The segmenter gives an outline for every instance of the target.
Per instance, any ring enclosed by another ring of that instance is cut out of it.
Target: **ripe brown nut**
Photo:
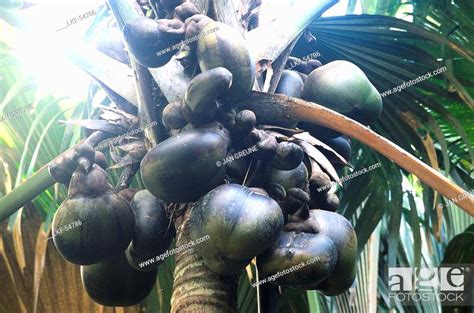
[[[331,181],[328,175],[321,171],[317,171],[319,172],[313,172],[312,176],[310,178],[309,183],[309,187],[312,193],[317,194],[324,194],[328,192],[330,188],[326,188],[331,186]],[[325,188],[320,190],[318,192],[318,188]]]
[[[169,62],[172,57],[178,50],[180,41],[184,40],[185,30],[184,23],[176,19],[166,19],[154,20],[144,17],[139,17],[126,23],[123,30],[124,38],[127,44],[129,50],[133,56],[141,65],[153,68],[160,67]]]
[[[136,193],[131,203],[135,218],[135,227],[132,241],[126,251],[125,254],[130,265],[137,270],[142,271],[151,271],[155,269],[161,264],[162,260],[158,260],[154,263],[143,266],[142,262],[152,259],[166,252],[171,242],[174,235],[174,230],[167,216],[165,208],[165,203],[152,195],[149,191],[145,189]]]
[[[261,278],[267,278],[271,283],[282,286],[293,286],[322,283],[330,275],[336,265],[337,257],[337,252],[336,247],[330,238],[324,235],[300,232],[289,232],[283,231],[273,246],[263,255],[256,260]],[[287,270],[294,266],[298,266],[298,269],[279,277],[272,276],[277,273]],[[301,264],[306,264],[302,268]]]
[[[74,151],[72,157],[73,161],[78,165],[81,170],[87,171],[91,168],[94,163],[96,154],[95,155],[95,151],[93,147],[89,145],[84,143],[79,143],[81,144],[77,144],[74,148]]]
[[[80,165],[79,169],[88,172],[96,161],[96,156],[98,157],[97,162],[102,165],[105,158],[101,153],[97,154],[93,147],[87,144],[81,143],[73,147],[72,149],[67,151],[62,155],[52,161],[48,167],[50,173],[58,183],[69,184],[71,177],[79,164]]]
[[[277,146],[276,153],[273,158],[271,164],[275,168],[283,170],[290,170],[295,168],[299,166],[299,165],[303,160],[304,156],[304,152],[300,146],[294,143],[290,142],[282,141]]]
[[[89,296],[96,302],[105,306],[115,306],[124,307],[137,304],[144,300],[152,291],[156,281],[157,270],[149,272],[141,272],[134,269],[128,264],[123,254],[118,257],[96,264],[85,266],[81,266],[81,277],[84,288]]]
[[[122,197],[114,192],[106,177],[106,172],[95,164],[89,172],[75,171],[71,179],[68,196],[55,213],[52,224],[53,234],[53,241],[58,251],[65,259],[76,264],[87,265],[97,263],[116,256],[124,252],[132,238],[134,223],[133,213],[129,203]]]
[[[168,202],[189,202],[196,201],[207,192],[223,182],[225,175],[225,166],[219,166],[217,162],[222,162],[226,155],[229,142],[228,134],[225,129],[219,130],[204,128],[198,128],[182,132],[161,142],[148,152],[141,162],[141,169],[142,179],[146,187],[155,197]]]
[[[195,4],[189,1],[186,1],[180,5],[175,8],[175,13],[174,18],[178,19],[184,22],[186,19],[197,14],[199,14],[199,12]]]
[[[297,58],[295,57],[289,57],[286,66],[288,68],[290,68],[298,72],[302,73],[306,75],[310,74],[313,70],[323,65],[322,64],[321,62],[317,60],[309,60],[305,61]]]
[[[139,191],[141,190],[137,189],[131,188],[127,188],[118,192],[119,195],[121,196],[130,203],[132,200],[135,194]]]
[[[167,105],[163,110],[162,115],[162,121],[165,126],[171,129],[180,129],[184,127],[187,123],[187,122],[183,115],[181,102],[172,102]]]
[[[69,184],[71,177],[77,166],[72,157],[74,152],[73,150],[69,150],[52,161],[50,163],[48,166],[48,169],[51,175],[55,180],[57,182],[63,184]]]
[[[191,48],[195,53],[200,68],[203,72],[216,67],[223,67],[229,70],[233,76],[233,83],[229,92],[225,94],[225,98],[234,100],[244,98],[252,89],[255,78],[255,64],[243,36],[235,29],[226,24],[214,21],[209,21],[198,14],[187,19],[186,38],[198,38],[196,45],[192,44]]]
[[[269,197],[253,191],[247,187],[235,184],[224,184],[214,189],[201,198],[192,211],[189,221],[190,238],[195,241],[207,235],[211,238],[192,248],[204,259],[210,270],[222,275],[231,275],[239,272],[256,256],[261,254],[271,246],[283,228],[283,217],[279,204]]]
[[[199,74],[192,79],[187,88],[185,94],[182,107],[182,112],[185,119],[190,123],[194,125],[199,125],[211,122],[214,118],[217,111],[217,104],[216,100],[228,90],[232,83],[232,74],[226,69],[222,67],[217,67]]]
[[[321,210],[322,209],[334,212],[336,211],[338,207],[340,202],[339,199],[336,194],[332,193],[327,193],[324,198],[324,200],[321,206]]]
[[[250,110],[243,110],[238,112],[235,118],[235,131],[239,133],[240,134],[245,134],[245,135],[249,133],[255,128],[256,124],[256,116],[254,112]]]
[[[298,188],[304,190],[307,188],[308,180],[308,172],[305,165],[302,161],[299,166],[291,170],[282,170],[276,169],[271,166],[267,166],[265,170],[264,175],[265,185],[273,183],[279,184],[283,186],[287,192],[293,188]]]
[[[354,281],[356,273],[357,249],[357,237],[353,227],[347,219],[341,215],[336,213],[323,210],[310,210],[310,218],[304,222],[312,224],[319,234],[329,237],[336,246],[337,254],[337,261],[333,270],[327,278],[322,282],[317,284],[298,286],[305,289],[316,289],[328,296],[335,296],[347,291]]]
[[[299,188],[292,188],[287,191],[287,193],[285,201],[285,206],[289,214],[293,214],[304,206],[308,204],[310,202],[310,198],[308,194],[303,190]]]
[[[106,172],[102,168],[97,165],[93,165],[92,169],[88,172],[84,172],[79,170],[75,171],[72,176],[71,179],[70,187],[68,191],[68,197],[71,198],[81,195],[94,196],[98,196],[104,193],[110,189],[113,189],[107,179]]]
[[[279,202],[279,203],[284,201],[287,196],[287,193],[284,187],[281,185],[277,183],[269,183],[268,185],[267,183],[266,189],[268,190],[269,194],[275,201]]]
[[[278,144],[277,140],[275,138],[264,131],[259,129],[253,129],[249,134],[248,138],[249,146],[256,145],[257,151],[252,154],[256,159],[261,160],[271,160],[275,155]]]
[[[288,220],[288,214],[287,209],[285,205],[285,199],[287,195],[285,188],[279,184],[275,183],[270,183],[265,186],[266,190],[268,191],[268,195],[278,203],[282,211],[282,212],[284,219],[284,223],[286,224]]]
[[[309,189],[311,198],[310,209],[319,209],[325,202],[326,196],[332,185],[332,181],[330,179],[328,175],[320,170],[313,170],[312,176],[309,181]]]
[[[304,83],[302,79],[299,74],[295,71],[291,70],[284,70],[281,75],[280,80],[277,87],[275,91],[276,94],[282,94],[291,97],[300,98],[303,90]]]
[[[198,38],[204,27],[209,23],[213,21],[212,19],[205,15],[201,14],[197,14],[190,17],[185,20],[185,38],[188,42],[187,45],[191,47],[192,50],[195,50],[198,42],[194,39]]]
[[[230,106],[226,105],[222,105],[218,108],[216,116],[216,120],[221,123],[228,129],[233,129],[235,126],[235,120],[237,113],[235,109]]]
[[[95,151],[95,163],[105,170],[106,168],[107,170],[107,159],[104,154],[100,151]]]

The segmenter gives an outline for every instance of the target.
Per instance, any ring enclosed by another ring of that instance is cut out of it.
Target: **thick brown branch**
[[[426,184],[439,192],[471,215],[474,215],[474,201],[471,196],[466,196],[467,192],[451,181],[395,144],[372,131],[363,125],[336,112],[315,103],[309,102],[299,99],[278,95],[259,92],[254,92],[246,99],[242,100],[239,104],[242,108],[247,108],[253,110],[259,119],[259,123],[269,122],[279,120],[306,121],[324,126],[340,132],[365,144],[388,158],[404,169],[415,175]]]

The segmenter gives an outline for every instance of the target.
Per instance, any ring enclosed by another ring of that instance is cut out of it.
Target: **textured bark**
[[[180,313],[191,312],[195,313],[224,312],[237,312],[237,277],[233,276],[220,276],[210,271],[200,256],[196,254],[193,248],[191,248],[176,254],[176,266],[174,274],[174,282],[173,293],[171,303],[173,313]],[[190,205],[184,214],[175,220],[175,224],[177,229],[176,244],[176,248],[191,242],[189,235],[187,224],[192,206]]]

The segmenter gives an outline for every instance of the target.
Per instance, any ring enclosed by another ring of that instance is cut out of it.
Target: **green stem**
[[[137,5],[135,1],[132,2],[127,0],[108,0],[109,7],[112,11],[117,23],[120,30],[122,30],[125,24],[129,21],[139,16],[136,5]]]
[[[49,163],[40,168],[36,173],[6,195],[0,198],[0,222],[7,218],[36,197],[56,182],[49,172],[48,166],[49,168],[50,161]],[[96,131],[90,135],[87,139],[83,140],[82,142],[95,146],[103,140],[111,136],[111,133],[105,133],[100,131]],[[58,158],[68,151],[67,150],[58,156]]]
[[[22,184],[9,193],[5,196],[0,199],[0,222],[7,218],[14,213],[25,204],[35,198],[39,194],[51,186],[56,182],[50,174],[47,165],[44,166],[37,172]]]
[[[138,114],[140,121],[140,125],[144,130],[146,148],[149,150],[158,143],[166,138],[167,136],[161,124],[161,111],[164,106],[163,102],[157,111],[155,109],[154,96],[153,92],[155,89],[153,85],[153,78],[147,68],[136,62],[132,55],[130,55],[131,66],[134,73],[135,84],[139,110]],[[140,16],[144,16],[140,8],[136,3],[132,4],[127,0],[108,0],[109,6],[112,10],[116,21],[121,30],[127,22]],[[152,127],[147,127],[155,121],[159,121],[160,125]]]

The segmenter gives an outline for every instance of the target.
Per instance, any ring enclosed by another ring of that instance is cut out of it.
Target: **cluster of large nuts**
[[[242,35],[227,25],[200,14],[191,2],[159,0],[153,2],[165,10],[159,21],[142,17],[126,23],[124,34],[131,56],[144,66],[162,67],[180,50],[186,50],[187,64],[194,64],[196,71],[180,102],[169,103],[162,112],[162,123],[169,129],[170,137],[159,143],[145,155],[140,164],[141,177],[146,188],[129,196],[131,205],[107,183],[105,171],[94,163],[103,163],[103,156],[94,154],[90,147],[78,146],[72,154],[57,162],[50,170],[60,183],[69,183],[69,196],[56,213],[52,229],[75,219],[82,219],[80,234],[73,232],[54,239],[59,252],[68,260],[83,265],[82,276],[86,289],[95,301],[108,305],[130,305],[142,299],[149,291],[159,263],[147,268],[140,267],[141,262],[161,253],[168,247],[173,236],[164,208],[164,202],[177,203],[195,202],[188,221],[190,236],[194,241],[207,235],[210,239],[193,247],[211,270],[221,275],[234,275],[243,270],[253,258],[257,257],[257,265],[264,277],[305,262],[304,268],[274,280],[273,284],[320,290],[328,295],[337,295],[348,289],[354,280],[357,255],[357,242],[354,230],[349,222],[336,211],[340,202],[332,187],[337,181],[334,168],[339,169],[350,159],[351,144],[349,139],[335,132],[311,124],[276,121],[271,125],[261,125],[254,111],[239,109],[234,103],[250,95],[255,79],[255,64]],[[318,60],[298,61],[297,65],[283,71],[275,92],[316,102],[364,123],[371,123],[377,119],[381,110],[380,95],[357,66],[344,61],[337,61],[322,65]],[[307,151],[308,142],[292,134],[301,132],[296,126],[306,130],[327,145],[316,158]],[[119,274],[119,282],[109,278]],[[115,281],[117,285],[106,290]]]
[[[193,77],[181,102],[170,103],[163,111],[163,122],[174,135],[159,144],[146,155],[141,164],[142,177],[147,188],[157,197],[172,202],[197,202],[192,211],[189,223],[191,238],[196,240],[208,234],[211,239],[195,247],[210,269],[222,275],[238,274],[255,256],[264,273],[289,267],[297,260],[320,256],[322,260],[305,269],[313,274],[301,282],[297,276],[288,276],[282,284],[322,290],[328,294],[337,294],[346,290],[353,281],[356,255],[355,233],[347,220],[339,214],[331,212],[337,210],[339,199],[331,188],[334,182],[321,166],[307,155],[297,140],[285,139],[258,125],[258,117],[251,110],[240,110],[232,105],[236,99],[245,97],[250,91],[254,78],[250,54],[241,35],[208,17],[197,14],[185,20],[185,38],[200,38],[189,46],[190,57],[196,59],[200,73]],[[321,64],[316,61],[298,64],[305,72],[285,69],[275,92],[300,98],[313,80],[313,74]],[[298,256],[288,252],[286,258],[279,258],[278,249],[294,249],[284,243],[288,236],[296,236],[305,249]],[[345,225],[339,237],[331,229],[315,230],[315,225],[329,225],[335,221]],[[334,151],[347,160],[350,156],[350,146],[334,147]],[[330,147],[340,140],[345,144],[346,137],[323,139]],[[276,121],[275,125],[291,127],[296,125]],[[338,279],[336,272],[343,273],[344,266],[344,279]]]
[[[94,301],[106,306],[129,306],[140,302],[152,291],[157,274],[157,268],[160,262],[155,262],[151,265],[140,267],[139,264],[166,251],[171,242],[174,232],[166,215],[163,202],[152,195],[147,190],[137,191],[127,189],[120,191],[114,189],[108,182],[102,153],[94,151],[92,147],[86,144],[79,144],[68,153],[51,164],[50,171],[57,181],[69,185],[68,196],[58,209],[52,222],[53,241],[60,254],[67,260],[81,266],[81,275],[85,289]]]

